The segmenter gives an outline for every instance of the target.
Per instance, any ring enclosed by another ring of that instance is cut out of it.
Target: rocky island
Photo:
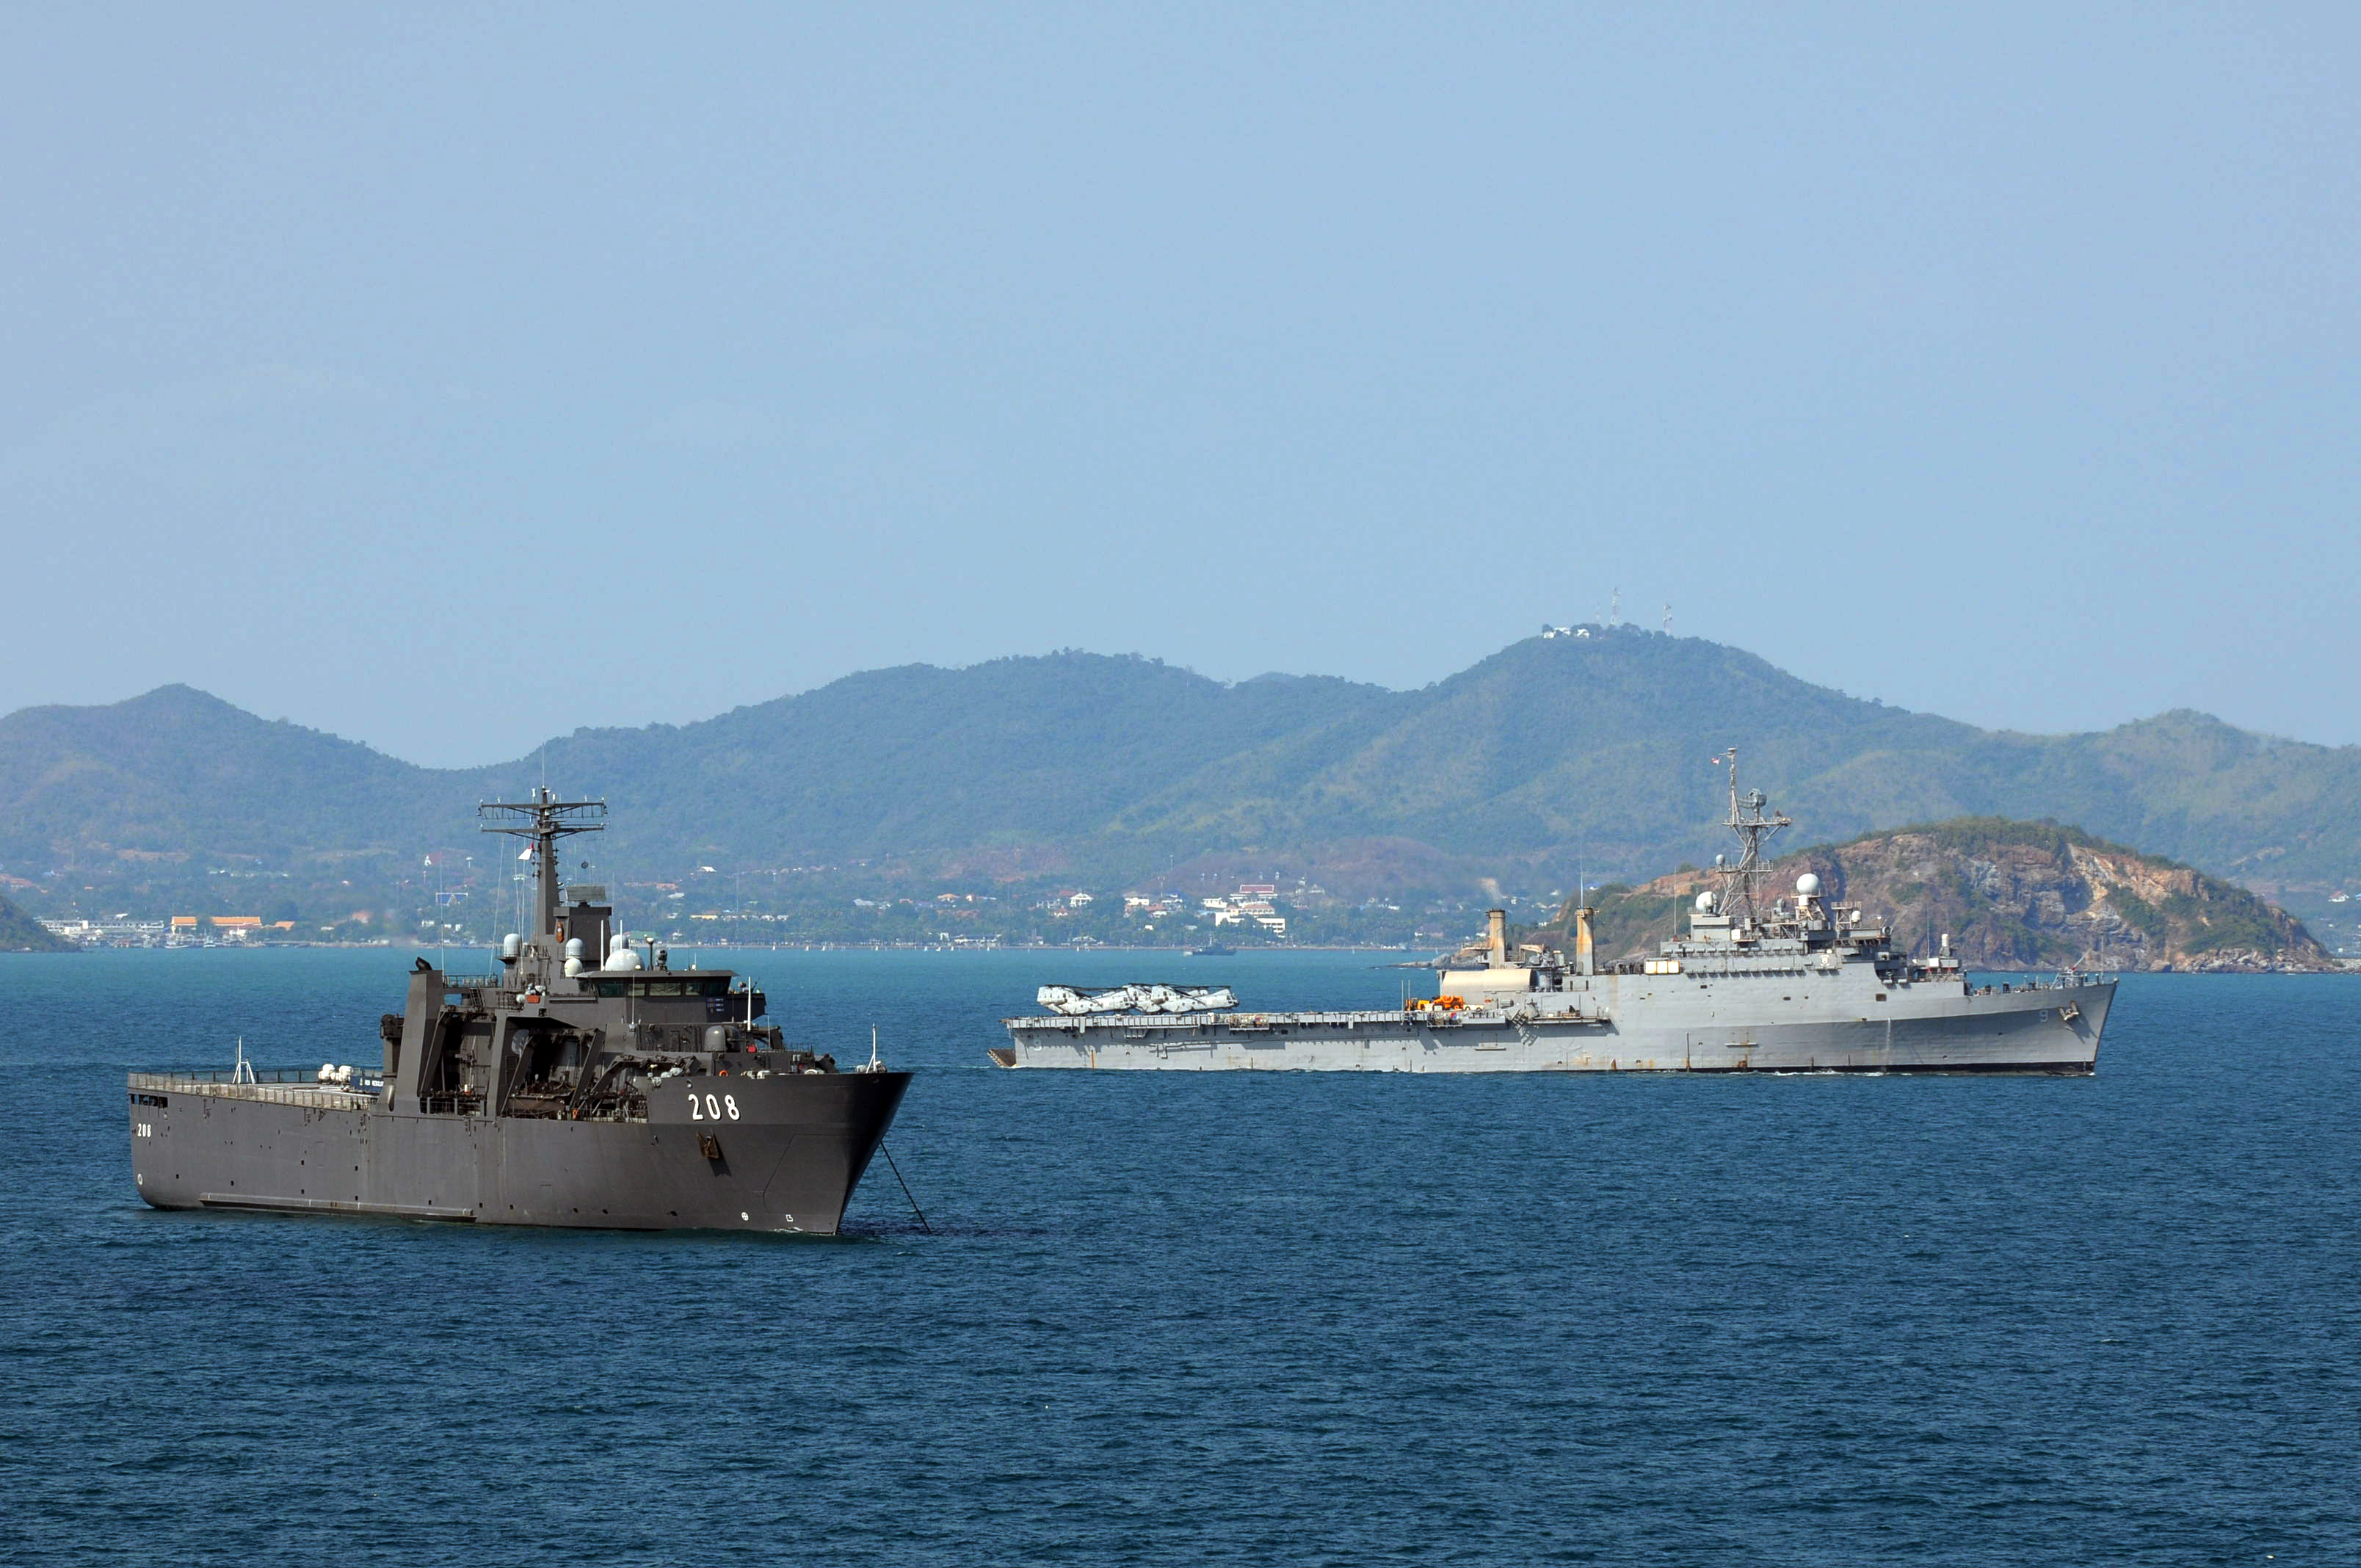
[[[2107,966],[2127,970],[2299,971],[2337,969],[2334,956],[2295,918],[2257,895],[2173,861],[2097,839],[2072,827],[1991,817],[1969,817],[1869,834],[1842,844],[1808,848],[1776,861],[1770,886],[1784,889],[1806,871],[1818,874],[1829,903],[1891,917],[1899,947],[1931,952],[1944,933],[1969,968],[2004,970]],[[1695,893],[1717,884],[1711,871],[1686,868],[1636,886],[1612,885],[1593,891],[1594,926],[1602,956],[1642,956],[1673,933]],[[1572,918],[1570,909],[1542,931],[1541,940],[1562,941]]]

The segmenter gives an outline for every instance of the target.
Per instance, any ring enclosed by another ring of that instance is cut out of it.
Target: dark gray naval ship
[[[2114,978],[2066,970],[2047,981],[1974,985],[1948,948],[1922,957],[1896,948],[1889,923],[1825,895],[1816,874],[1799,876],[1791,895],[1763,901],[1762,844],[1790,819],[1765,816],[1763,792],[1740,794],[1731,753],[1729,824],[1742,847],[1735,865],[1717,858],[1722,888],[1697,895],[1686,936],[1665,939],[1657,957],[1600,964],[1594,954],[1590,908],[1572,910],[1573,955],[1536,946],[1509,952],[1502,910],[1489,911],[1488,940],[1443,966],[1437,995],[1383,1011],[1242,1013],[1229,990],[1146,985],[1103,989],[1043,986],[1037,1002],[1052,1014],[1005,1019],[1010,1043],[988,1052],[1001,1067],[1191,1069],[1361,1069],[1409,1071],[1974,1072],[2091,1074],[2116,986]]]
[[[243,1063],[217,1073],[134,1073],[129,1076],[131,1151],[137,1191],[149,1205],[371,1215],[506,1224],[642,1229],[703,1228],[832,1234],[907,1090],[910,1075],[871,1064],[840,1071],[831,1058],[792,1047],[765,1017],[766,996],[724,969],[675,969],[651,942],[645,958],[617,932],[601,889],[578,889],[561,905],[556,854],[560,839],[599,828],[603,802],[558,801],[544,788],[530,803],[484,805],[485,829],[527,839],[538,874],[534,932],[504,939],[499,972],[461,977],[417,959],[402,1013],[381,1019],[382,1063],[376,1071],[325,1065],[315,1073],[258,1073]]]

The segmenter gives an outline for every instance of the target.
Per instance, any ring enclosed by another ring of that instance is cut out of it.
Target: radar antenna
[[[534,940],[546,943],[555,941],[559,892],[555,846],[559,839],[581,833],[601,831],[608,807],[604,801],[561,801],[544,785],[535,789],[533,800],[523,803],[478,803],[478,817],[488,822],[479,831],[516,836],[532,841],[528,853],[535,863],[537,903]]]
[[[1728,751],[1730,815],[1725,824],[1738,836],[1744,849],[1737,864],[1718,868],[1724,883],[1719,913],[1747,926],[1757,921],[1756,887],[1766,872],[1761,852],[1763,842],[1793,823],[1784,813],[1764,817],[1767,796],[1759,789],[1749,790],[1742,798],[1738,790],[1736,748]]]

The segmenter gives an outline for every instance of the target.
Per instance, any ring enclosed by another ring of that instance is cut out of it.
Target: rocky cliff
[[[2248,971],[2328,969],[2335,960],[2298,920],[2253,894],[2169,861],[2101,840],[2072,828],[1993,818],[1965,818],[1865,836],[1844,844],[1809,848],[1776,861],[1763,896],[1785,893],[1806,870],[1818,873],[1830,902],[1892,918],[1899,945],[1929,952],[1943,933],[1971,968],[2032,970],[2106,964],[2126,970]],[[1710,872],[1684,870],[1635,887],[1600,888],[1593,897],[1601,953],[1620,957],[1649,951],[1673,931],[1697,891],[1718,884]]]

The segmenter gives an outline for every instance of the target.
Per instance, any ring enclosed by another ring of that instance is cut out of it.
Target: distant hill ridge
[[[2054,824],[1967,818],[1871,834],[1844,844],[1817,846],[1781,858],[1771,868],[1761,896],[1784,896],[1806,871],[1817,873],[1830,906],[1858,906],[1872,917],[1891,918],[1896,944],[1914,952],[1933,952],[1944,935],[1971,968],[2013,970],[2103,964],[2130,970],[2242,970],[2331,969],[2334,959],[2299,922],[2255,894],[2181,865]],[[1647,954],[1683,927],[1695,894],[1720,885],[1713,872],[1686,869],[1633,887],[1609,887],[1594,894],[1594,924],[1602,950],[1613,958]],[[1543,932],[1562,943],[1571,916],[1564,914]]]
[[[4,897],[0,897],[0,952],[54,952],[73,950],[73,945],[57,937]]]
[[[104,707],[27,708],[0,719],[0,864],[15,869],[245,855],[311,868],[473,844],[473,804],[551,781],[613,803],[613,829],[595,851],[618,874],[707,861],[770,866],[900,857],[939,867],[1021,861],[1111,881],[1142,878],[1191,855],[1245,850],[1301,862],[1404,861],[1543,886],[1571,883],[1576,866],[1627,876],[1718,848],[1722,782],[1708,756],[1735,743],[1744,772],[1817,839],[1970,815],[2055,818],[2261,887],[2343,878],[2361,859],[2361,749],[2268,740],[2197,713],[2173,712],[2099,733],[2050,737],[1990,731],[1813,686],[1734,647],[1630,629],[1585,628],[1587,635],[1524,639],[1435,685],[1409,693],[1326,677],[1264,678],[1227,685],[1152,660],[1067,652],[945,669],[919,664],[871,672],[691,724],[577,730],[511,763],[469,770],[425,770],[317,730],[263,719],[183,685]]]

